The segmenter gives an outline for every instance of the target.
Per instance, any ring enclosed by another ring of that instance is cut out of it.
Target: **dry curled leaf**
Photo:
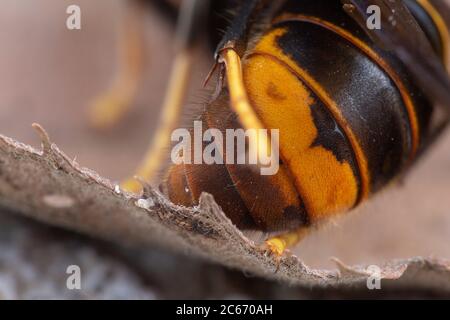
[[[211,195],[203,194],[198,207],[186,208],[172,204],[162,194],[146,185],[141,197],[121,191],[115,184],[92,171],[81,167],[52,144],[44,130],[35,124],[42,140],[43,150],[39,151],[4,136],[0,136],[0,204],[43,222],[118,242],[125,242],[140,246],[157,244],[175,250],[191,253],[232,268],[243,270],[252,274],[297,285],[346,288],[351,287],[365,288],[370,275],[367,271],[367,266],[347,266],[336,259],[338,270],[318,270],[307,267],[297,256],[285,256],[279,261],[270,256],[256,243],[249,239],[233,225],[217,205]],[[437,259],[412,258],[405,260],[394,260],[381,267],[381,275],[384,287],[432,289],[450,293],[450,262]]]

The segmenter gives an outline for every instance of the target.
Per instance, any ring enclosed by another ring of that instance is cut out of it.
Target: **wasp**
[[[168,13],[178,9],[177,53],[159,128],[148,153],[136,174],[151,181],[162,160],[171,133],[177,125],[192,65],[192,47],[206,27],[204,21],[212,21],[215,65],[207,80],[216,74],[216,86],[209,103],[194,118],[203,122],[206,128],[217,128],[223,132],[230,128],[262,128],[279,129],[279,171],[272,176],[262,176],[251,165],[221,164],[188,164],[172,165],[165,173],[161,188],[174,203],[186,206],[195,206],[202,192],[211,193],[224,212],[236,226],[242,229],[256,229],[275,234],[265,242],[271,252],[280,255],[289,247],[300,241],[311,229],[336,216],[351,210],[406,173],[449,124],[450,80],[446,69],[450,39],[445,16],[449,11],[439,1],[423,0],[264,0],[230,1],[186,0],[181,3],[158,2]],[[227,21],[210,19],[212,11],[231,9],[235,12],[220,39],[217,29]],[[100,120],[119,113],[117,98],[115,106],[101,104],[94,107],[102,110]],[[379,14],[381,28],[369,28],[367,22],[374,5]],[[138,191],[137,183],[131,179],[124,183],[124,189]],[[132,78],[135,71],[131,70],[125,78]],[[267,141],[259,141],[262,150]]]

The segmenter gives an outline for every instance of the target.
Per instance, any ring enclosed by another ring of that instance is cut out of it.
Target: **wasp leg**
[[[189,75],[191,68],[192,60],[192,56],[191,52],[187,51],[178,53],[172,72],[168,90],[167,90],[158,127],[153,137],[152,142],[141,164],[136,171],[136,175],[146,181],[152,181],[166,155],[167,148],[170,143],[170,137],[178,122],[189,80]],[[133,177],[122,183],[122,187],[126,190],[133,192],[139,192],[141,185]]]
[[[162,109],[159,124],[150,146],[141,164],[137,169],[135,175],[146,181],[152,181],[159,169],[166,155],[167,148],[170,144],[170,139],[172,132],[178,124],[182,108],[188,88],[193,60],[193,47],[200,35],[203,24],[205,15],[209,4],[209,0],[184,0],[180,9],[180,13],[177,25],[176,39],[177,43],[177,54],[172,69],[169,83]],[[126,190],[132,192],[139,192],[141,189],[141,184],[132,177],[122,183],[122,187]]]
[[[304,227],[299,228],[299,229],[292,231],[273,237],[272,237],[265,241],[265,248],[268,249],[269,253],[273,254],[275,257],[279,257],[283,255],[287,249],[294,246],[303,240],[308,233],[308,228]]]
[[[96,128],[105,129],[112,127],[124,116],[131,106],[137,90],[141,77],[143,65],[143,58],[142,11],[139,4],[127,5],[126,14],[121,24],[121,30],[119,43],[120,49],[119,56],[118,71],[111,87],[105,92],[95,99],[88,110],[88,115],[91,125]]]
[[[244,83],[241,60],[234,48],[224,48],[219,54],[219,63],[225,64],[225,69],[230,97],[230,103],[231,107],[238,117],[240,122],[245,129],[260,130],[265,128],[253,108],[248,98]],[[254,139],[253,143],[257,146],[258,156],[267,155],[267,152],[271,143],[269,137],[265,136],[254,135],[249,139]]]

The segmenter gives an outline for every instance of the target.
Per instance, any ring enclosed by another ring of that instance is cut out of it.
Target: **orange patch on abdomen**
[[[289,170],[295,182],[295,186],[305,205],[311,222],[317,221],[325,217],[351,209],[358,200],[358,180],[350,164],[346,161],[340,162],[333,153],[320,145],[313,145],[319,133],[310,108],[319,103],[316,97],[305,85],[300,79],[281,63],[262,55],[254,54],[249,57],[244,64],[244,78],[249,97],[261,121],[270,129],[280,129],[280,154],[286,166]]]

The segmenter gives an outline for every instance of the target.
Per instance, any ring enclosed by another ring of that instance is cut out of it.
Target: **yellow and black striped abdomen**
[[[268,127],[280,129],[280,153],[293,177],[294,183],[312,221],[350,209],[370,194],[378,190],[394,178],[414,157],[425,134],[431,107],[400,64],[395,58],[372,45],[363,32],[339,8],[339,0],[334,11],[330,1],[290,1],[276,19],[272,28],[261,37],[247,57],[244,69],[247,89],[252,103],[261,119]]]
[[[196,203],[201,191],[210,192],[233,221],[240,225],[254,225],[270,231],[281,231],[319,222],[325,218],[350,210],[394,179],[406,167],[411,164],[427,136],[432,107],[414,82],[404,66],[396,57],[374,45],[359,26],[345,14],[339,0],[293,0],[287,2],[274,19],[271,27],[255,40],[243,59],[244,82],[251,103],[264,126],[269,129],[280,129],[280,170],[275,176],[261,176],[258,170],[249,166],[223,164],[214,167],[189,165],[171,171],[169,175],[169,192],[173,201],[188,197],[184,202]],[[208,106],[202,117],[208,128],[226,129],[239,127],[239,121],[227,106],[226,91],[217,101]],[[438,51],[445,47],[434,38],[429,40]],[[423,19],[421,25],[433,29],[432,19]],[[425,34],[439,34],[437,27]],[[211,175],[217,178],[210,182]]]

